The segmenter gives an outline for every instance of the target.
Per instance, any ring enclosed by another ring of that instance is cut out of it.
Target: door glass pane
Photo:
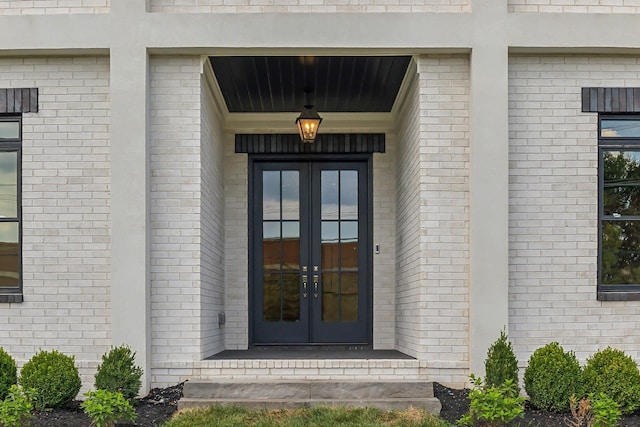
[[[339,311],[339,275],[336,273],[322,273],[322,322],[335,322],[340,320]]]
[[[339,291],[339,273],[322,273],[322,279],[323,293],[329,293],[338,295]]]
[[[276,220],[280,219],[280,171],[263,171],[263,220]]]
[[[357,269],[358,265],[358,237],[357,233],[358,229],[358,221],[342,221],[340,228],[340,259],[341,263],[340,265],[341,269]]]
[[[18,223],[0,223],[0,286],[5,287],[15,287],[19,286],[19,230]]]
[[[281,306],[280,301],[280,273],[265,273],[263,276],[263,316],[265,321],[279,321],[280,319]]]
[[[0,152],[0,217],[7,218],[17,218],[17,152]]]
[[[324,220],[338,219],[338,202],[339,204],[338,195],[339,195],[338,190],[338,171],[321,171],[321,219]]]
[[[603,119],[601,122],[601,137],[617,137],[621,138],[640,137],[640,120],[621,120]]]
[[[283,236],[282,245],[282,256],[283,260],[282,269],[287,270],[299,271],[300,265],[300,231],[299,222],[295,221],[284,221],[282,224],[282,232]]]
[[[614,285],[635,284],[640,283],[640,221],[602,221],[602,275],[601,279],[603,284],[608,285]]]
[[[283,219],[296,220],[300,219],[299,192],[299,171],[282,171],[282,215]]]
[[[300,255],[300,214],[299,171],[283,170],[285,171],[263,171],[263,205],[262,209],[263,219],[263,269],[264,273],[263,294],[263,316],[265,321],[278,322],[291,322],[300,320]]]
[[[340,219],[358,219],[358,171],[354,171],[344,170],[340,172]]]
[[[264,270],[279,271],[281,267],[280,222],[263,222],[263,266]]]
[[[282,321],[298,321],[300,318],[300,304],[299,287],[298,282],[300,277],[298,273],[293,274],[282,274],[283,284],[283,300]]]
[[[623,152],[619,151],[603,151],[603,176],[604,182],[603,201],[604,215],[622,216],[623,215],[640,215],[640,152],[628,151]]]
[[[17,121],[0,121],[0,138],[5,139],[18,139],[20,136],[20,122],[16,120]]]
[[[328,270],[337,269],[339,266],[339,223],[336,221],[323,221],[321,225],[321,265],[323,270]]]
[[[341,275],[341,321],[357,321],[358,315],[358,273],[353,272],[343,273]]]

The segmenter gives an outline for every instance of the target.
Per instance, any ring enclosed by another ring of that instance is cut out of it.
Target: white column
[[[506,15],[506,0],[483,0],[474,2],[475,30],[479,42],[475,43],[471,55],[471,79],[470,208],[470,233],[471,237],[470,264],[470,366],[473,373],[484,376],[484,362],[488,348],[498,336],[501,329],[508,327],[508,199],[509,164],[508,145],[508,49],[503,32]]]
[[[136,353],[136,361],[144,370],[141,393],[147,393],[150,383],[150,273],[149,204],[149,158],[147,120],[148,72],[148,56],[144,44],[137,38],[136,18],[145,13],[146,0],[111,0],[112,25],[110,58],[111,88],[111,140],[112,266],[111,302],[112,324],[112,342],[114,346],[125,344],[131,346]]]

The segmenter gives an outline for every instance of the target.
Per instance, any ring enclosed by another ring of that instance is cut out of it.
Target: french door
[[[254,161],[252,166],[251,225],[251,294],[252,344],[326,344],[335,343],[370,344],[371,331],[370,246],[368,162],[290,161],[269,162]]]

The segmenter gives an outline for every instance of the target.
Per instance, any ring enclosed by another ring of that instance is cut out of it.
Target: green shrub
[[[483,384],[481,379],[472,374],[470,380],[474,387],[469,393],[470,405],[469,412],[457,421],[457,425],[462,426],[474,426],[478,425],[490,427],[494,427],[503,426],[519,417],[523,417],[525,397],[519,397],[517,391],[518,387],[509,378],[497,386],[490,386],[487,384]]]
[[[594,427],[615,427],[617,426],[622,414],[617,403],[611,398],[604,393],[597,393],[599,394],[590,393],[589,396],[594,419]]]
[[[635,362],[622,351],[608,347],[607,349],[598,352],[588,359],[584,371],[584,384],[587,391],[595,393],[604,393],[618,404],[619,408],[623,414],[630,414],[640,407],[640,372]]]
[[[119,392],[114,392],[103,390],[98,390],[85,393],[88,398],[80,405],[83,410],[91,419],[94,427],[113,427],[117,421],[123,421],[134,422],[136,418],[136,414],[130,402]]]
[[[17,368],[15,360],[7,353],[6,353],[2,347],[0,347],[0,400],[4,400],[7,396],[9,392],[10,386],[17,384]]]
[[[490,386],[497,387],[503,384],[508,380],[511,380],[515,387],[515,396],[519,395],[517,359],[515,355],[511,344],[505,332],[501,331],[498,340],[492,344],[487,353],[487,357],[485,363],[486,379],[485,377],[486,386]]]
[[[72,400],[77,394],[81,386],[81,380],[77,368],[74,363],[74,357],[65,355],[56,351],[41,351],[35,354],[23,367],[18,381],[22,387],[28,389],[35,389],[35,408],[40,410],[46,408],[57,408]]]
[[[32,404],[32,400],[35,390],[22,390],[15,384],[9,387],[7,397],[2,401],[0,401],[0,426],[7,427],[19,427],[27,424],[27,420],[32,416],[31,410],[33,409]]]
[[[127,399],[131,400],[138,396],[141,385],[142,369],[134,364],[135,354],[128,346],[123,345],[112,349],[107,353],[102,356],[102,364],[98,366],[97,372],[95,375],[95,385],[97,389],[105,390],[115,392],[120,392]]]
[[[553,342],[535,351],[530,358],[524,373],[524,385],[532,406],[544,410],[556,412],[566,412],[569,408],[569,401],[571,396],[583,396],[582,373],[580,366],[573,351],[565,352],[557,342]]]

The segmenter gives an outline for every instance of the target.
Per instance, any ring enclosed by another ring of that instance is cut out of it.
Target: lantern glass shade
[[[316,138],[318,129],[322,120],[315,109],[312,105],[305,105],[300,115],[296,120],[296,123],[302,143],[313,143]]]

